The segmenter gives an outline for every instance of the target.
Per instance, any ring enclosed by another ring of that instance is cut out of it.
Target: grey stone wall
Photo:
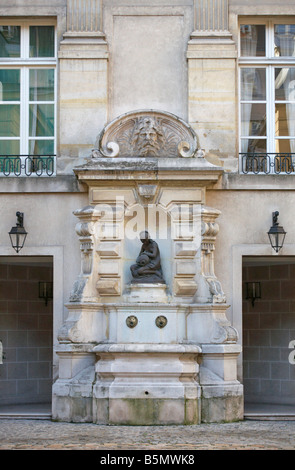
[[[245,402],[252,403],[295,404],[295,365],[289,363],[289,342],[295,339],[295,264],[283,264],[282,265],[245,267],[243,271],[243,288],[246,281],[261,281],[261,299],[256,301],[253,308],[250,301],[244,300],[243,305],[243,361]]]
[[[3,344],[4,357],[3,364],[0,364],[0,405],[27,403],[51,402],[52,374],[52,350],[53,326],[52,301],[48,301],[47,307],[44,300],[38,298],[39,281],[52,281],[52,268],[36,266],[4,264],[0,264],[0,339]]]

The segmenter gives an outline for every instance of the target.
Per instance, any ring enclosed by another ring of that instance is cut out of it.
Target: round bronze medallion
[[[156,319],[155,324],[156,322],[157,327],[162,328],[164,328],[167,324],[167,318],[164,316],[158,316]]]
[[[127,317],[126,322],[126,323],[129,328],[133,328],[138,324],[138,320],[136,316],[130,315],[132,316]]]

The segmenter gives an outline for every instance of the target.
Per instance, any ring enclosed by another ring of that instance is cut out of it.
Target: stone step
[[[50,414],[45,413],[43,414],[27,413],[21,414],[23,413],[0,413],[0,419],[30,419],[47,420],[51,420],[52,415]]]
[[[244,415],[244,419],[247,420],[265,420],[290,421],[295,421],[295,413],[286,414],[282,413],[245,413]]]

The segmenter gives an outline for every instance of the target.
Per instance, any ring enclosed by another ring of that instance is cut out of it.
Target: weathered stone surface
[[[100,359],[97,363],[97,380],[94,386],[94,422],[103,423],[139,425],[144,423],[148,425],[161,424],[198,424],[200,420],[200,388],[197,382],[198,364],[194,360],[194,356],[200,352],[200,348],[196,345],[124,344],[97,345],[94,350]],[[165,383],[162,382],[165,375]],[[124,363],[124,370],[121,368]]]
[[[130,112],[120,116],[106,126],[99,137],[97,142],[98,154],[109,157],[115,157],[120,156],[121,158],[140,157],[194,157],[197,151],[197,137],[191,127],[178,117],[170,113],[153,110],[140,110],[142,111]]]

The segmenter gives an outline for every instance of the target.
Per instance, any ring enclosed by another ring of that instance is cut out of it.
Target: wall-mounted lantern
[[[27,233],[23,225],[24,219],[24,214],[21,212],[16,212],[17,220],[16,226],[11,228],[11,229],[9,233],[10,238],[12,247],[14,248],[17,253],[23,248],[27,234]]]
[[[53,283],[51,282],[39,282],[39,298],[41,298],[45,300],[45,305],[47,305],[48,301],[48,300],[53,298]]]
[[[53,298],[53,283],[51,282],[39,282],[39,299],[44,299],[45,301],[45,305],[47,305],[48,301],[48,300]]]
[[[256,299],[260,299],[261,297],[261,286],[260,282],[246,282],[246,298],[247,300],[250,299],[253,307]]]
[[[268,232],[269,239],[272,247],[278,254],[279,250],[282,248],[285,239],[286,233],[283,227],[279,226],[278,219],[279,213],[280,212],[276,211],[272,213],[273,223]]]

